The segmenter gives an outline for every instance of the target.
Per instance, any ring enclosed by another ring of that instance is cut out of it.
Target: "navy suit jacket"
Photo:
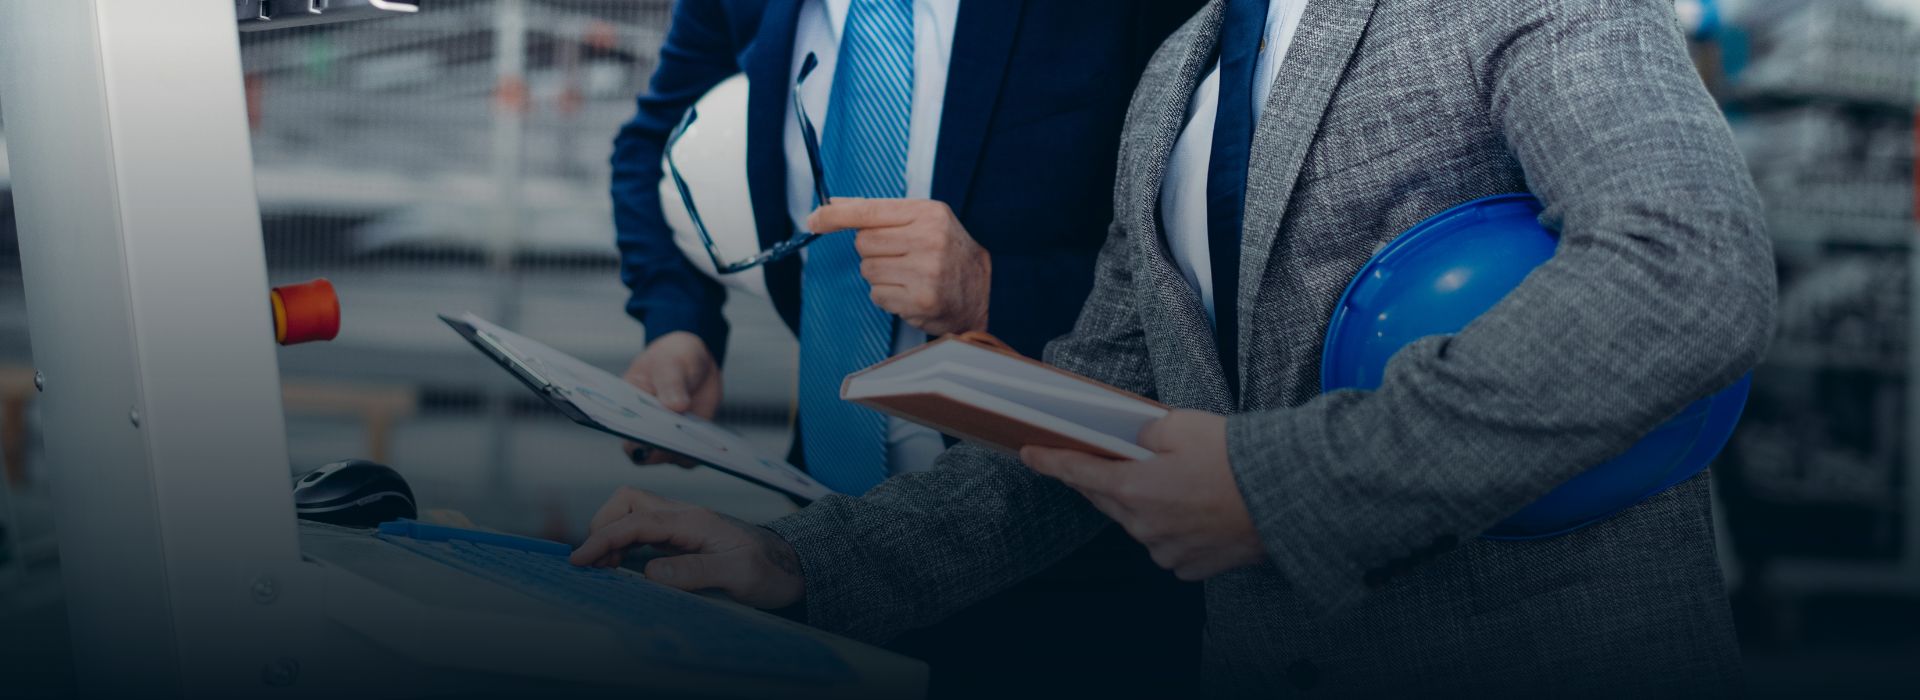
[[[1070,330],[1091,288],[1093,264],[1112,218],[1112,193],[1120,130],[1130,98],[1145,64],[1162,41],[1203,4],[1202,0],[964,0],[958,14],[931,195],[948,205],[993,259],[988,330],[1025,354],[1037,357],[1046,342]],[[705,340],[717,359],[725,355],[724,289],[684,260],[663,217],[659,192],[664,141],[688,108],[714,86],[741,71],[749,78],[748,183],[760,240],[770,246],[793,233],[788,210],[784,139],[795,29],[803,0],[682,0],[675,5],[671,27],[648,93],[638,99],[638,112],[615,139],[612,187],[623,280],[632,292],[627,311],[646,326],[648,341],[675,331],[691,331]],[[797,256],[768,266],[766,274],[771,299],[787,324],[798,332],[801,266]]]

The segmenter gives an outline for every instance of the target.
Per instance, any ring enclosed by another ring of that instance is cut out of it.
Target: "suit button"
[[[1316,665],[1311,660],[1301,659],[1288,666],[1285,673],[1287,681],[1296,688],[1300,690],[1309,690],[1317,685],[1320,673]]]

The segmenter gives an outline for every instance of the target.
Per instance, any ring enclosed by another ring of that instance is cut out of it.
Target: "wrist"
[[[768,578],[774,590],[769,592],[776,602],[771,608],[787,608],[802,605],[805,599],[805,579],[799,553],[792,544],[771,528],[740,521],[729,516],[723,516],[750,533],[762,551],[762,557],[769,568]]]
[[[979,265],[980,269],[981,291],[975,295],[975,313],[967,326],[968,330],[985,332],[988,328],[990,317],[993,270],[991,253],[981,248]]]
[[[805,578],[798,553],[792,544],[768,528],[755,526],[766,547],[768,560],[777,573],[780,582],[778,598],[784,602],[783,608],[805,605]]]
[[[690,335],[700,340],[703,347],[717,360],[724,353],[730,334],[730,327],[724,317],[716,310],[707,310],[690,305],[686,307],[667,307],[650,309],[642,316],[635,316],[641,320],[647,348],[651,348],[656,343],[671,336]]]
[[[648,350],[692,355],[696,358],[714,359],[714,355],[706,340],[696,333],[684,330],[668,332],[651,340],[647,346]]]

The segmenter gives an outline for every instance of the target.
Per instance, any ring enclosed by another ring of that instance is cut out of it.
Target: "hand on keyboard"
[[[502,534],[445,527],[402,520],[381,525],[381,539],[425,557],[579,614],[584,618],[614,627],[627,647],[649,661],[724,674],[765,676],[833,682],[849,679],[853,671],[830,647],[793,626],[633,576],[629,572],[578,568],[567,563],[567,547],[557,543]]]
[[[569,557],[571,562],[579,566],[618,567],[625,549],[649,544],[669,554],[646,564],[645,573],[649,579],[687,591],[719,589],[744,604],[765,609],[784,608],[800,602],[805,589],[797,555],[789,544],[770,531],[700,507],[677,502],[643,491],[621,487],[592,520],[589,538]]]

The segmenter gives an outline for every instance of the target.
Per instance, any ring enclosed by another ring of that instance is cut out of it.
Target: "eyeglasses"
[[[821,237],[820,233],[798,232],[790,238],[743,260],[726,261],[698,212],[689,187],[679,170],[673,156],[677,144],[698,118],[698,109],[690,107],[684,119],[669,136],[666,146],[666,158],[668,169],[689,216],[717,272],[721,274],[735,274],[789,257]],[[805,58],[795,83],[792,99],[812,174],[816,196],[821,206],[831,202],[819,142],[818,132],[801,99],[800,89],[819,63],[816,53],[809,53]]]

